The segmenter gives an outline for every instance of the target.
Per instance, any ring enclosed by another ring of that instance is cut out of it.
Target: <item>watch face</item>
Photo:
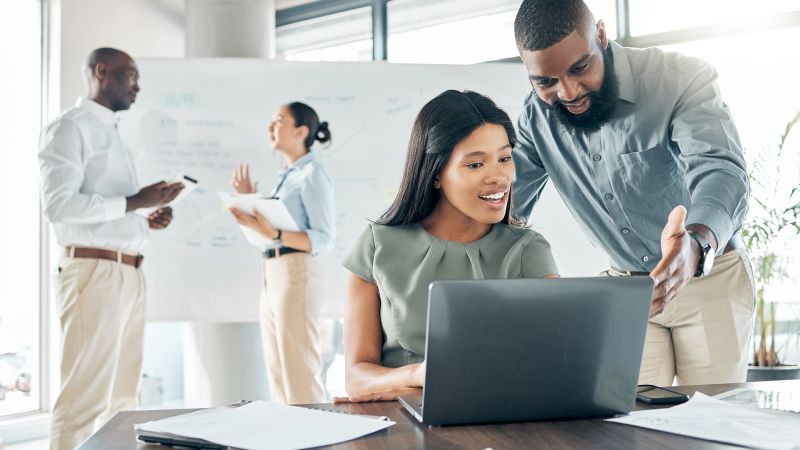
[[[703,275],[708,275],[711,271],[713,265],[714,259],[714,254],[709,247],[709,251],[707,251],[703,262],[703,268],[702,266]]]

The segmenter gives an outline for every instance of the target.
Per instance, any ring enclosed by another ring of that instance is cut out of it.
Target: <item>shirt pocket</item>
[[[113,166],[115,162],[112,153],[112,137],[104,130],[97,130],[89,134],[88,143],[88,157],[86,165],[87,171],[101,176],[116,177],[118,173]]]
[[[647,241],[658,240],[670,212],[676,206],[681,204],[689,208],[690,198],[685,182],[682,170],[672,153],[661,144],[646,150],[618,155],[620,171],[618,190],[621,194],[619,200],[625,215],[636,233],[640,234]]]
[[[91,154],[101,154],[106,153],[111,150],[113,143],[113,138],[110,132],[105,128],[93,130],[88,134],[88,147],[90,150]]]

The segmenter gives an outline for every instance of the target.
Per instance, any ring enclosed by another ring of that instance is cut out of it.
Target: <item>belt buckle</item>
[[[275,257],[279,257],[280,255],[280,247],[276,247],[275,250]]]
[[[137,254],[135,257],[135,262],[134,266],[135,268],[139,268],[142,264],[143,260],[143,255],[141,254]]]

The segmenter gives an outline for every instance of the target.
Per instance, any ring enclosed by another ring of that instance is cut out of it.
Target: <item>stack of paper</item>
[[[389,427],[395,423],[384,418],[310,409],[261,401],[256,401],[237,408],[229,408],[225,407],[198,411],[157,421],[136,425],[134,430],[200,439],[231,447],[246,449],[297,449],[330,445],[354,439]]]
[[[762,449],[789,450],[800,449],[800,416],[789,413],[775,414],[752,408],[728,403],[705,395],[699,392],[694,394],[689,402],[669,408],[633,412],[627,416],[606,420],[613,422],[641,427],[708,440]]]

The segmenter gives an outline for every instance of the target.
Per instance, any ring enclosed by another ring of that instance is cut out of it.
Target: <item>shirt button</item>
[[[650,258],[648,257],[650,256],[643,256],[642,259],[643,262],[648,262]]]
[[[597,162],[602,160],[602,156],[600,154],[596,154],[594,155],[593,155],[592,159]]]
[[[631,231],[627,228],[624,228],[621,230],[622,234],[627,234]]]
[[[604,195],[605,200],[606,200],[610,201],[614,199],[614,196],[612,194],[608,193]]]

